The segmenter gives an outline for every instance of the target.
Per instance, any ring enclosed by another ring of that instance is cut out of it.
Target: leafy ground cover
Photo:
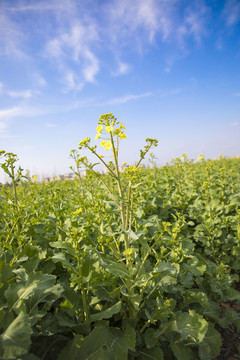
[[[18,186],[1,188],[0,223],[0,359],[40,360],[65,359],[117,360],[132,359],[202,360],[240,358],[239,338],[240,324],[240,291],[239,280],[240,260],[240,159],[205,160],[203,157],[196,163],[184,155],[163,167],[141,168],[140,163],[119,174],[117,157],[109,165],[109,174],[97,175],[92,164],[74,150],[71,154],[75,162],[74,171],[79,174],[80,165],[89,169],[87,176],[79,180],[38,184],[31,181],[17,182],[22,172],[14,174],[15,159],[8,154],[2,162]],[[124,139],[124,126],[108,113],[97,128],[97,139],[107,133],[109,139],[103,143],[106,150],[118,153],[118,140]],[[79,143],[80,151],[84,148],[96,152],[88,137]],[[155,143],[153,139],[148,139],[146,146],[140,153],[140,161]]]

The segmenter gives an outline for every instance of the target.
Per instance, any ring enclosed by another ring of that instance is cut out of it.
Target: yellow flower
[[[83,209],[81,208],[77,209],[77,210],[73,212],[73,215],[78,215],[82,213]]]
[[[118,136],[122,139],[127,138],[126,134],[122,133]]]
[[[107,151],[111,149],[112,147],[111,141],[108,141],[102,140],[100,144],[100,146],[105,147],[105,148]]]
[[[131,248],[126,249],[124,252],[123,252],[125,256],[126,254],[127,257],[132,255],[133,251],[133,249]]]
[[[121,132],[121,130],[117,128],[117,129],[114,130],[113,135],[119,135]]]
[[[35,183],[38,181],[38,176],[37,175],[33,175],[32,178]]]
[[[126,162],[125,162],[121,165],[124,166],[128,163]]]
[[[100,138],[101,134],[101,133],[98,132],[94,139],[96,140]]]
[[[204,160],[204,156],[205,155],[202,154],[198,155],[197,161],[198,160],[199,161]]]
[[[124,124],[120,123],[120,128],[123,129],[127,129],[122,125]]]
[[[90,138],[88,137],[80,141],[79,145],[83,145],[87,144],[90,140]]]
[[[100,133],[101,134],[103,126],[101,125],[99,125],[96,129],[98,133]]]
[[[104,156],[103,155],[99,155],[100,158],[104,158]]]
[[[111,126],[106,126],[106,132],[109,132],[113,130],[114,128]]]
[[[110,141],[107,142],[105,147],[108,152],[112,147],[112,145]]]

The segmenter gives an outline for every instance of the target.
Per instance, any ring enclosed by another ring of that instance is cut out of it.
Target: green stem
[[[14,196],[15,203],[17,206],[18,201],[17,196],[16,183],[15,183],[14,168],[12,162],[11,164],[11,175],[13,188]]]
[[[127,230],[126,226],[125,215],[125,210],[123,198],[123,194],[121,185],[120,174],[119,172],[117,152],[115,148],[112,132],[110,130],[110,136],[113,152],[115,166],[116,178],[118,189],[119,195],[121,199],[120,205],[121,217],[122,223],[122,227],[123,231],[126,231]],[[127,250],[129,247],[129,241],[128,237],[126,233],[124,233],[125,250]],[[128,264],[128,259],[127,262]]]
[[[148,251],[144,258],[142,263],[137,273],[135,280],[135,282],[138,278],[145,263],[152,250],[153,250],[156,245],[161,237],[162,237],[163,234],[161,233],[160,235]]]
[[[99,156],[92,148],[87,145],[85,146],[100,160],[109,171],[116,179],[116,176],[113,171],[102,158],[102,157]]]

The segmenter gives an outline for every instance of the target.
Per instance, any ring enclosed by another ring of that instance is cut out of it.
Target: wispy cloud
[[[60,72],[65,80],[67,89],[72,90],[81,90],[84,82],[94,83],[95,77],[99,70],[99,62],[96,56],[91,49],[91,42],[94,42],[98,36],[94,24],[90,23],[86,25],[78,21],[73,25],[71,25],[68,31],[64,31],[60,36],[54,38],[47,43],[46,48],[46,53],[57,61]]]
[[[185,9],[184,14],[183,21],[179,23],[177,27],[176,36],[180,44],[184,45],[186,41],[190,36],[194,39],[197,44],[200,44],[203,37],[206,36],[207,30],[206,22],[209,16],[209,12],[207,7],[203,1],[194,1]]]
[[[32,97],[33,95],[33,90],[29,89],[25,90],[12,90],[7,88],[7,86],[0,82],[0,95],[6,95],[13,98],[17,98],[28,99]]]
[[[223,16],[225,19],[227,25],[230,26],[237,24],[240,20],[240,4],[239,0],[227,0],[223,12]]]
[[[133,94],[125,95],[121,97],[111,99],[106,102],[106,104],[113,105],[118,105],[126,103],[130,101],[135,100],[142,98],[151,96],[153,94],[149,92],[147,93],[135,95]]]
[[[24,40],[25,36],[19,25],[14,21],[9,18],[4,12],[5,11],[1,11],[0,16],[0,33],[5,35],[1,37],[0,48],[0,55],[13,56],[19,59],[24,59],[27,57],[22,48],[22,44]]]
[[[231,126],[234,127],[239,126],[240,123],[237,121],[233,122],[232,121]]]
[[[48,128],[55,128],[59,127],[59,125],[54,123],[47,123],[46,126]]]
[[[11,97],[16,98],[23,98],[27,99],[32,97],[33,95],[33,91],[31,90],[25,90],[19,91],[9,90],[8,92],[7,90],[7,94]]]
[[[118,76],[126,74],[130,71],[131,68],[128,64],[121,61],[119,61],[118,64],[118,68],[117,70],[112,72],[113,77],[114,76]]]
[[[32,78],[34,83],[39,87],[45,87],[47,84],[47,82],[43,76],[38,73],[34,73],[33,75],[32,73]]]
[[[235,93],[234,96],[240,96],[240,91],[239,93]]]
[[[182,88],[179,88],[166,92],[160,94],[160,97],[165,97],[175,95],[181,93],[183,89]]]

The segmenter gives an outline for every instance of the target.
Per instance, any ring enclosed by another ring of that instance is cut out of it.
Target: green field
[[[0,208],[0,355],[0,359],[45,360],[51,359],[112,360],[136,359],[147,360],[199,360],[224,359],[224,334],[231,334],[233,342],[231,347],[236,359],[240,358],[240,350],[238,346],[240,326],[240,300],[239,283],[240,261],[240,158],[209,160],[202,159],[196,162],[183,156],[160,168],[153,165],[147,169],[132,165],[120,174],[116,168],[117,158],[109,165],[110,172],[104,175],[96,174],[91,164],[73,152],[76,164],[73,168],[78,175],[79,165],[89,168],[87,176],[71,181],[55,182],[40,184],[30,181],[16,182],[16,186],[2,186]],[[139,155],[143,159],[150,148],[145,147]],[[86,139],[79,145],[89,145]],[[153,140],[149,139],[147,144],[153,146]]]

